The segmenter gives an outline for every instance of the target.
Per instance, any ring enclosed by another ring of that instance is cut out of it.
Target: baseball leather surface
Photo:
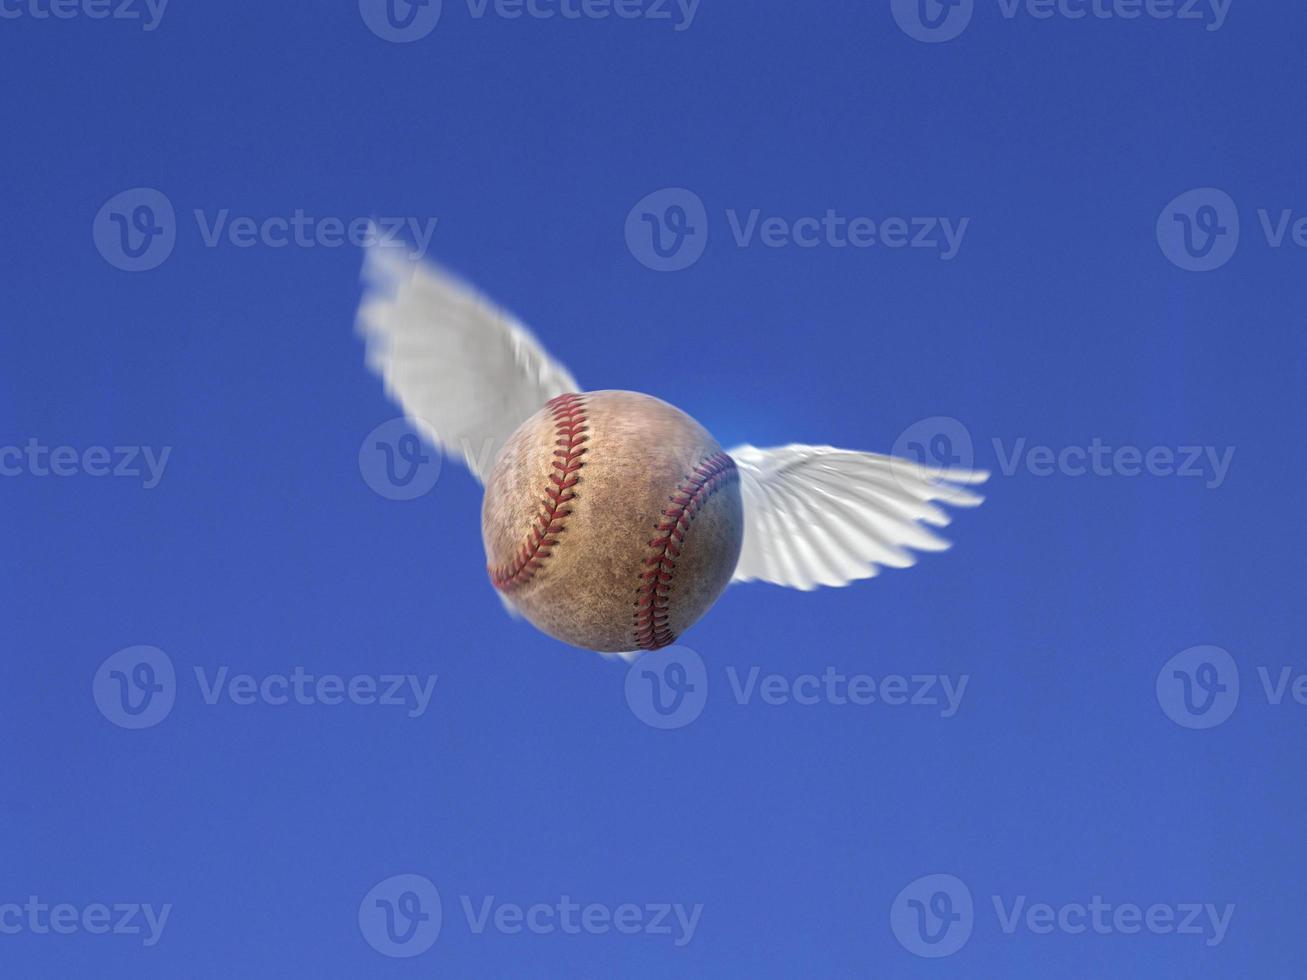
[[[737,466],[701,425],[675,407],[649,396],[625,390],[559,395],[520,426],[503,447],[488,477],[482,511],[483,537],[492,584],[537,628],[564,642],[597,651],[622,652],[666,646],[707,612],[730,581],[740,555],[744,524]]]

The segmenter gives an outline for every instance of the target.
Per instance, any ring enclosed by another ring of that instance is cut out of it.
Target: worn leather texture
[[[736,465],[702,426],[680,410],[648,395],[620,390],[559,396],[520,426],[500,452],[487,482],[482,514],[483,538],[491,581],[536,628],[571,645],[598,651],[621,652],[666,646],[698,620],[714,603],[729,582],[739,557],[743,531],[743,513]]]

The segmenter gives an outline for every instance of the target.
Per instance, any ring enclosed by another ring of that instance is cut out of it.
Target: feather
[[[989,474],[980,470],[952,469],[937,472],[896,457],[817,446],[794,445],[764,450],[746,445],[730,450],[739,470],[745,515],[744,546],[732,581],[762,580],[807,591],[819,585],[840,586],[876,575],[880,567],[907,567],[916,563],[914,551],[941,551],[950,545],[923,525],[943,527],[950,518],[935,502],[967,507],[980,505],[984,498],[965,486],[983,482]]]
[[[408,257],[403,249],[384,241],[367,249],[363,273],[365,294],[358,313],[358,329],[366,342],[366,364],[382,378],[387,392],[423,436],[446,453],[459,456],[483,485],[501,447],[518,426],[556,395],[581,390],[568,370],[551,357],[526,327],[440,267]]]

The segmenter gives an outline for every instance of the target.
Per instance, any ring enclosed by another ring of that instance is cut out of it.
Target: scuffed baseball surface
[[[492,582],[537,628],[564,642],[596,651],[617,652],[664,647],[697,621],[714,603],[729,582],[739,557],[743,531],[743,515],[736,466],[704,428],[683,412],[661,400],[635,392],[601,391],[557,397],[518,428],[499,454],[487,482],[482,514],[483,538]]]

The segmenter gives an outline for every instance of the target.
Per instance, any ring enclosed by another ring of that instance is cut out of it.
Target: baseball
[[[613,390],[587,391],[521,322],[445,271],[378,243],[368,251],[364,275],[368,288],[358,316],[370,363],[426,441],[461,460],[484,487],[482,532],[490,581],[505,605],[554,638],[582,648],[626,655],[670,645],[708,611],[729,583],[759,581],[801,590],[849,585],[916,562],[915,552],[943,551],[950,543],[932,532],[951,520],[940,506],[976,507],[984,498],[970,489],[989,475],[963,466],[935,467],[879,453],[794,443],[761,448],[744,442],[726,451],[693,418],[648,394]]]
[[[489,575],[496,589],[538,629],[566,643],[596,651],[624,652],[668,646],[711,607],[729,583],[740,555],[744,522],[737,466],[703,427],[680,410],[651,396],[627,391],[599,391],[557,396],[515,430],[497,457],[486,484],[481,524]]]

